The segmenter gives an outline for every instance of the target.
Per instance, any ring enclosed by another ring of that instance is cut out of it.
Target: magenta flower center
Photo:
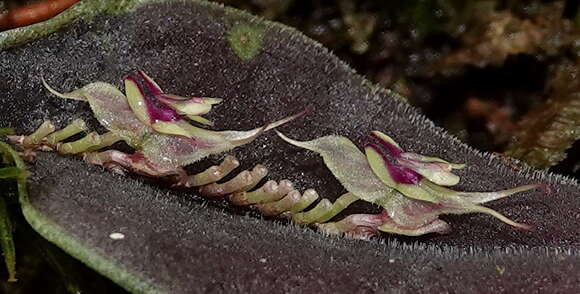
[[[158,121],[167,122],[172,122],[180,120],[181,118],[177,111],[169,105],[159,100],[156,96],[162,94],[162,91],[155,85],[149,81],[140,73],[138,73],[138,78],[133,75],[128,75],[127,78],[135,83],[138,87],[140,91],[147,109],[150,119],[151,123],[160,122]]]
[[[401,154],[405,152],[398,147],[371,133],[370,137],[376,140],[378,144],[369,143],[368,146],[380,154],[392,180],[400,184],[409,184],[416,185],[422,180],[423,176],[411,169],[403,166],[396,160],[401,158]]]

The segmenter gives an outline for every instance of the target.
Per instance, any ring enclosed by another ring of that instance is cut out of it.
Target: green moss
[[[259,53],[262,46],[263,40],[265,33],[264,29],[260,27],[254,25],[246,24],[239,24],[232,27],[228,33],[228,41],[231,47],[238,57],[247,62],[254,58]]]
[[[514,140],[506,147],[505,154],[519,159],[534,167],[541,168],[548,168],[558,164],[567,157],[567,150],[580,139],[580,81],[576,78],[580,73],[580,61],[564,61],[551,67],[546,92],[551,94],[547,100],[524,116],[518,124],[518,130],[514,135]]]

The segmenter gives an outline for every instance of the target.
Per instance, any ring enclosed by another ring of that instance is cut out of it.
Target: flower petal
[[[400,158],[397,159],[397,162],[401,165],[414,171],[433,182],[437,184],[447,186],[451,186],[455,185],[460,181],[460,177],[450,172],[452,167],[457,165],[447,163],[437,162],[431,162],[420,160],[415,159],[423,156],[417,154],[411,153],[403,153]]]
[[[185,115],[200,115],[208,113],[211,109],[211,105],[219,103],[223,100],[222,99],[216,98],[209,98],[191,97],[189,98],[171,94],[164,93],[157,83],[152,78],[142,71],[139,70],[137,74],[138,80],[141,81],[141,89],[146,95],[150,94],[152,97],[152,103],[155,98],[162,103],[154,103],[159,107],[163,108],[167,107],[171,107],[180,114]]]
[[[63,98],[87,101],[89,104],[97,120],[108,130],[115,133],[121,137],[130,145],[134,147],[140,144],[140,140],[147,134],[154,131],[139,120],[136,115],[129,106],[127,99],[123,93],[111,84],[100,82],[91,83],[81,88],[69,93],[60,93],[53,89],[43,80],[43,84],[49,91],[55,95]]]
[[[421,185],[422,177],[410,169],[393,166],[385,157],[375,145],[370,145],[365,148],[366,157],[371,168],[375,175],[387,186],[397,190],[406,196],[414,199],[432,202],[438,202],[437,198],[427,191],[424,190]]]
[[[157,99],[169,105],[175,109],[179,114],[186,115],[202,115],[207,113],[211,111],[212,105],[220,103],[224,99],[216,98],[207,98],[195,97],[187,98],[174,95],[170,94],[161,94],[157,95]]]
[[[214,124],[213,122],[201,116],[191,115],[187,115],[187,117],[191,120],[199,123],[204,125],[213,126]]]
[[[389,216],[389,220],[377,229],[386,232],[414,236],[432,232],[441,232],[436,230],[443,228],[438,217],[443,214],[456,214],[483,213],[491,215],[503,222],[512,226],[528,230],[532,228],[531,226],[515,222],[494,210],[472,203],[469,198],[457,197],[448,197],[443,199],[438,203],[417,200],[406,197],[400,193],[395,193],[384,206]],[[528,185],[525,190],[534,188]],[[514,193],[519,191],[510,191]]]
[[[394,160],[393,164],[388,164],[389,160],[384,159],[393,178],[396,182],[411,184],[414,178],[413,174],[416,173],[440,185],[452,186],[458,183],[460,179],[458,176],[450,172],[453,169],[465,167],[463,165],[450,163],[442,159],[434,157],[429,157],[404,151],[393,139],[381,132],[377,131],[373,131],[370,136],[378,142],[378,146],[382,147],[380,150],[385,150]],[[375,148],[380,153],[382,152]],[[388,156],[382,155],[386,158]]]
[[[322,156],[325,164],[333,174],[346,189],[361,199],[373,203],[380,204],[384,202],[394,190],[384,185],[371,169],[367,161],[365,156],[348,138],[340,136],[326,136],[310,141],[297,141],[289,138],[279,132],[277,132],[280,137],[287,142],[298,147],[304,148],[318,153]]]
[[[158,86],[143,78],[131,75],[128,75],[125,80],[125,90],[128,102],[131,108],[139,120],[146,125],[150,125],[156,122],[174,122],[180,120],[181,118],[177,111],[170,106],[159,100],[154,96],[160,94]]]
[[[303,112],[248,131],[213,131],[204,129],[191,125],[185,121],[180,121],[171,123],[159,122],[153,125],[158,132],[148,136],[147,140],[143,143],[143,153],[151,162],[161,167],[167,167],[184,166],[202,159],[210,155],[224,152],[253,141],[264,132],[289,122],[303,115]],[[178,133],[181,135],[170,135],[166,133]]]

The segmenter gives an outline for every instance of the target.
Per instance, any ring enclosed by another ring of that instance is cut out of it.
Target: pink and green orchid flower
[[[111,84],[100,82],[92,83],[69,93],[59,93],[43,81],[46,88],[52,93],[60,97],[88,102],[96,118],[109,132],[106,136],[100,135],[99,139],[106,137],[109,144],[122,139],[137,151],[133,160],[135,164],[142,164],[144,159],[152,174],[157,170],[161,173],[190,164],[212,154],[218,154],[255,140],[260,134],[290,121],[304,114],[300,113],[249,131],[213,131],[193,125],[190,120],[210,126],[211,122],[201,116],[211,111],[213,105],[220,103],[223,99],[194,97],[188,98],[165,93],[154,80],[142,71],[129,75],[124,80],[126,95]],[[81,151],[71,148],[70,153],[76,153],[103,148],[102,143],[91,147],[84,144]]]
[[[364,153],[348,138],[340,136],[326,136],[310,141],[297,141],[278,133],[282,139],[293,145],[319,153],[332,173],[350,193],[362,200],[381,206],[384,212],[377,215],[358,214],[349,216],[339,222],[320,224],[321,228],[329,232],[345,232],[361,236],[378,231],[415,236],[434,232],[445,233],[450,231],[450,225],[437,217],[442,214],[487,213],[510,225],[523,229],[531,229],[528,225],[517,223],[494,210],[480,205],[487,202],[506,197],[515,193],[536,188],[540,185],[527,185],[497,192],[461,192],[442,187],[458,184],[460,177],[452,173],[453,169],[464,168],[463,164],[451,163],[437,157],[429,157],[414,153],[406,152],[390,137],[378,131],[373,131],[369,137],[377,143],[368,143]]]

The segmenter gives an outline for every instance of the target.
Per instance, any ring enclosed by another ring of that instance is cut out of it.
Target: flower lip
[[[381,148],[377,145],[373,143],[366,144],[366,146],[371,148],[379,154],[380,154],[392,180],[399,184],[406,184],[415,185],[419,184],[423,177],[418,173],[408,168],[399,165],[390,161],[388,157],[383,150],[383,148]],[[399,150],[398,156],[402,150],[391,144],[386,143],[393,148],[390,148],[382,144],[380,145],[385,147],[391,155]],[[374,136],[371,135],[371,137],[376,137]],[[396,155],[392,157],[397,157]]]
[[[138,78],[131,74],[127,75],[126,79],[132,82],[136,85],[140,92],[147,109],[148,114],[152,123],[159,122],[157,121],[172,122],[181,120],[181,118],[177,111],[167,104],[157,99],[156,95],[160,95],[162,93],[161,89],[150,81],[140,72],[138,72]]]

